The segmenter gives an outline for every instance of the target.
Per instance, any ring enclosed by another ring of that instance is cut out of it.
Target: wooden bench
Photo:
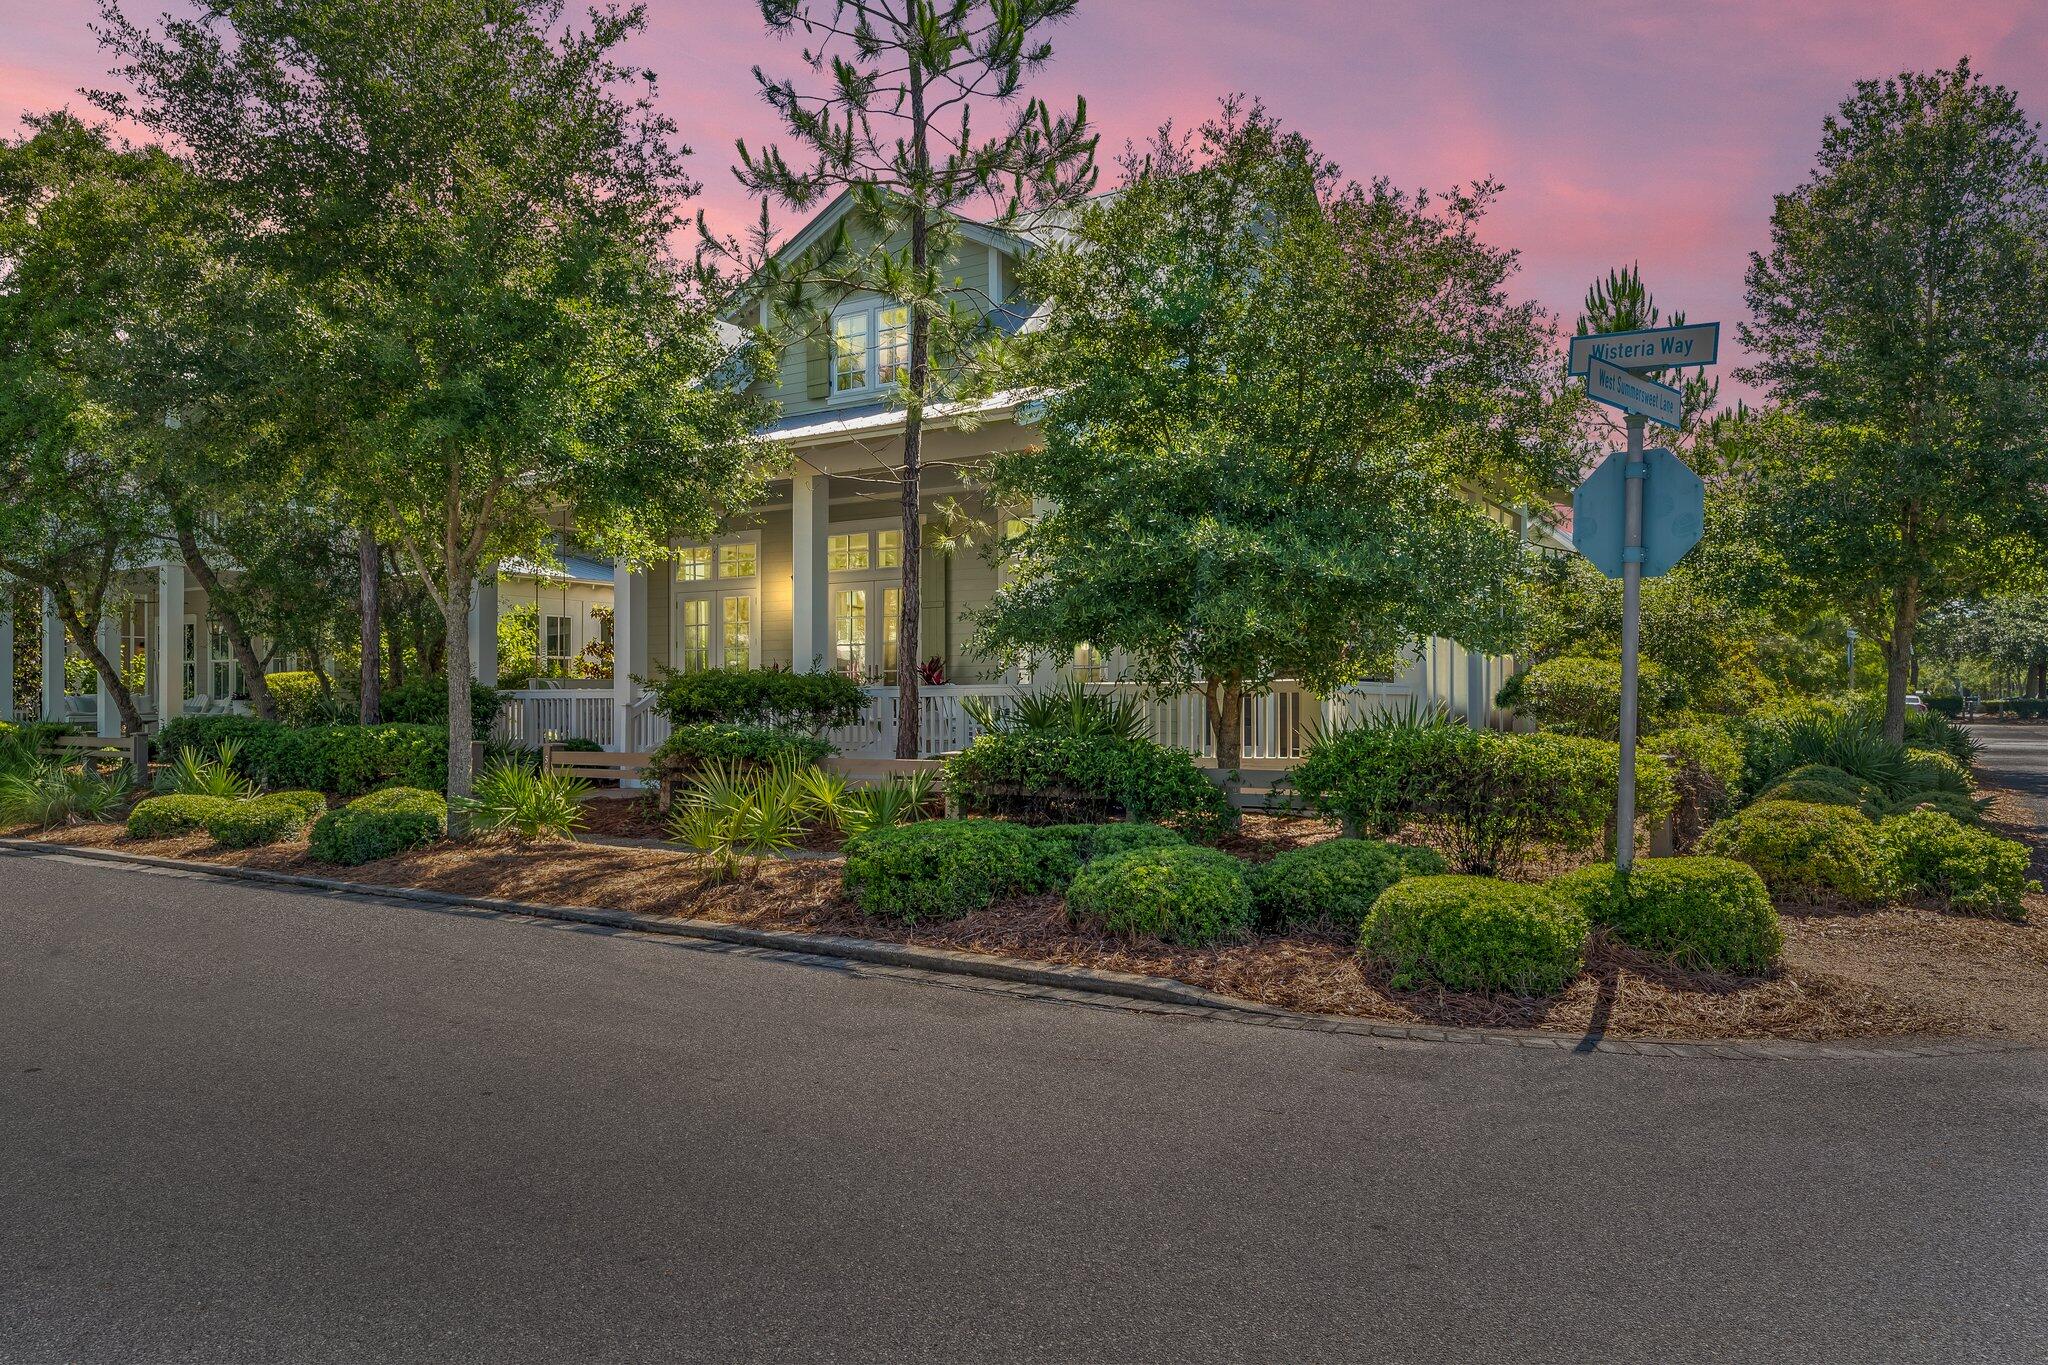
[[[623,784],[650,776],[656,758],[651,752],[633,753],[613,753],[569,748],[550,742],[541,748],[543,771],[567,773],[590,780],[609,780]]]
[[[149,769],[149,741],[146,735],[110,737],[76,734],[61,734],[52,737],[48,743],[50,756],[63,761],[95,759],[128,764],[138,781],[146,781]]]

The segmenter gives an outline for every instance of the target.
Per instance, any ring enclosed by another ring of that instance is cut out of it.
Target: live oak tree
[[[755,410],[723,367],[742,363],[666,248],[692,184],[669,120],[657,112],[652,74],[624,61],[618,50],[643,26],[642,10],[593,10],[582,26],[563,21],[563,0],[299,0],[209,0],[153,29],[132,23],[105,0],[101,33],[131,91],[97,98],[186,148],[200,172],[232,188],[266,261],[293,280],[321,337],[324,411],[356,444],[327,470],[341,501],[375,509],[376,528],[431,590],[445,632],[451,795],[471,790],[468,619],[476,577],[505,554],[541,554],[554,517],[566,514],[578,542],[643,563],[661,557],[672,533],[699,534],[756,486]]]
[[[903,454],[898,474],[902,524],[898,757],[919,753],[920,502],[923,424],[928,407],[948,396],[946,366],[986,329],[978,322],[988,307],[943,270],[962,209],[979,206],[983,220],[1004,228],[1078,202],[1093,187],[1095,138],[1079,100],[1071,117],[1054,117],[1041,99],[1020,97],[1024,82],[1052,56],[1042,31],[1073,13],[1078,0],[760,0],[762,16],[773,32],[802,35],[805,67],[826,79],[815,93],[755,71],[764,96],[786,125],[798,163],[776,145],[757,153],[740,143],[737,177],[766,199],[806,212],[846,192],[855,197],[854,232],[843,229],[796,257],[760,261],[753,286],[790,320],[828,312],[833,299],[868,291],[904,304],[908,313],[907,353],[895,386],[904,410]]]
[[[2042,536],[2048,476],[2048,162],[2013,92],[1987,84],[1964,62],[1953,69],[1861,83],[1824,126],[1817,164],[1806,183],[1776,200],[1769,251],[1752,255],[1746,283],[1753,320],[1740,330],[1756,361],[1739,375],[1768,390],[1779,411],[1757,425],[1746,449],[1739,502],[1748,535],[1773,555],[1772,573],[1834,603],[1883,651],[1886,665],[1885,733],[1903,736],[1916,627],[1926,605],[1983,593]]]
[[[1559,393],[1553,328],[1537,307],[1507,297],[1515,255],[1482,242],[1477,225],[1495,190],[1489,183],[1440,197],[1341,182],[1337,169],[1257,107],[1228,103],[1195,141],[1164,130],[1148,151],[1127,157],[1120,192],[1084,209],[1069,240],[1037,254],[1023,274],[1023,289],[1047,305],[1043,330],[1023,335],[1007,363],[1046,395],[1042,446],[999,461],[998,491],[1012,505],[1045,509],[1003,548],[1007,580],[980,621],[976,647],[1002,657],[1093,647],[1123,652],[1141,680],[1203,691],[1222,767],[1239,763],[1241,698],[1289,677],[1320,693],[1396,670],[1401,652],[1436,634],[1484,651],[1510,643],[1524,556],[1513,517],[1486,504],[1563,483],[1575,413]]]

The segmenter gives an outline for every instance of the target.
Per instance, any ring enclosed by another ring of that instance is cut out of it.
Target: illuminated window
[[[1076,647],[1071,673],[1074,678],[1086,682],[1101,682],[1106,680],[1105,662],[1101,654],[1093,645],[1084,643]]]
[[[838,669],[854,679],[861,679],[865,675],[868,657],[868,593],[866,589],[843,589],[833,592],[833,612],[832,616],[835,662]]]
[[[902,534],[900,530],[878,532],[876,536],[876,565],[881,568],[893,568],[900,567],[902,562]]]
[[[874,304],[850,307],[832,318],[832,390],[834,394],[867,392],[896,384],[909,363],[910,319],[908,307],[898,304]]]
[[[755,545],[747,544],[723,544],[719,549],[719,576],[723,579],[734,579],[751,578],[755,575],[757,555]]]
[[[867,570],[870,566],[870,543],[868,533],[863,532],[828,536],[827,547],[828,571]]]
[[[882,592],[882,619],[880,625],[882,644],[883,677],[885,682],[894,683],[897,679],[899,652],[898,648],[901,611],[901,589],[891,588]]]
[[[574,653],[571,617],[564,615],[545,615],[542,619],[542,671],[551,674],[565,672],[570,657]]]
[[[743,593],[724,595],[722,602],[722,666],[728,668],[745,668],[751,666],[752,597]]]
[[[879,386],[893,386],[908,367],[910,333],[908,308],[901,306],[878,309],[876,313],[876,338],[877,372],[875,383]]]
[[[862,390],[873,386],[869,374],[871,312],[865,310],[836,317],[833,322],[834,363],[833,368],[833,391],[839,393]]]
[[[684,582],[707,581],[711,576],[711,551],[709,546],[692,546],[679,549],[677,561],[677,579]]]
[[[679,669],[684,672],[700,671],[711,667],[710,600],[704,596],[684,600],[680,605],[680,624],[678,650]]]

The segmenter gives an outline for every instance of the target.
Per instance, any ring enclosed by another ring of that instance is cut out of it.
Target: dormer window
[[[869,392],[895,385],[909,361],[909,316],[907,307],[901,304],[873,303],[853,306],[835,313],[832,320],[833,340],[832,388],[834,395]]]

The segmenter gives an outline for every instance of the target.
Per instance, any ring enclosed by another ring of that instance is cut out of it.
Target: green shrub
[[[1972,826],[1980,824],[1989,799],[1981,799],[1946,791],[1916,792],[1884,805],[1877,813],[1880,817],[1901,815],[1917,811],[1935,811]]]
[[[298,791],[272,793],[233,803],[209,816],[205,822],[206,832],[220,845],[231,848],[243,848],[270,844],[294,837],[326,811],[326,803],[319,793]]]
[[[1011,696],[1000,701],[983,697],[966,697],[960,705],[968,718],[983,732],[1026,732],[1124,740],[1153,738],[1148,710],[1137,697],[1122,693],[1105,693],[1080,678],[1069,677],[1052,686],[1013,690]]]
[[[842,887],[864,913],[909,922],[931,918],[956,918],[987,907],[999,896],[1036,886],[1039,860],[1031,834],[1023,827],[998,820],[932,820],[874,829],[847,840]]]
[[[1709,825],[1732,806],[1742,772],[1741,750],[1723,724],[1692,724],[1661,731],[1644,739],[1640,750],[1660,755],[1670,767],[1674,789],[1673,836],[1679,848],[1691,848]]]
[[[1123,938],[1154,938],[1186,946],[1202,946],[1246,938],[1256,922],[1252,899],[1240,862],[1219,850],[1185,845],[1166,845],[1130,850],[1090,861],[1075,878],[1066,893],[1070,919]]]
[[[138,803],[129,814],[126,827],[129,837],[141,839],[156,839],[180,837],[201,832],[211,818],[234,807],[235,801],[225,797],[198,795],[166,795],[149,797]]]
[[[1206,777],[1186,751],[1145,740],[1027,731],[981,734],[962,752],[945,760],[945,789],[967,812],[1013,814],[1032,817],[1107,816],[1118,811],[1131,820],[1168,823],[1196,837],[1213,835],[1232,826],[1235,816],[1220,788]]]
[[[1186,845],[1186,839],[1177,832],[1160,825],[1137,822],[1118,822],[1103,824],[1070,824],[1033,827],[1031,831],[1037,852],[1039,875],[1037,885],[1044,890],[1064,890],[1088,861],[1137,849]]]
[[[0,829],[25,824],[46,828],[107,819],[126,798],[133,784],[133,775],[125,763],[106,768],[92,762],[68,765],[55,760],[38,759],[0,778]]]
[[[1769,800],[1757,802],[1712,827],[1701,845],[1705,853],[1733,858],[1754,868],[1775,895],[1805,897],[1836,897],[1855,903],[1873,903],[1883,898],[1884,888],[1875,842],[1876,826],[1857,810],[1846,806]]]
[[[749,726],[813,732],[857,721],[865,705],[865,695],[855,681],[839,673],[798,673],[779,668],[761,669],[720,668],[683,673],[664,671],[657,680],[655,709],[676,727],[701,724]]]
[[[1895,889],[1924,896],[1950,908],[2024,918],[2023,895],[2041,890],[2040,883],[2028,880],[2029,852],[2024,844],[1970,828],[1946,814],[1928,810],[1888,817],[1877,826],[1876,841],[1883,877]]]
[[[1419,876],[1398,880],[1381,893],[1366,918],[1358,941],[1361,955],[1391,971],[1391,984],[1399,990],[1433,986],[1460,991],[1503,991],[1525,996],[1551,995],[1565,987],[1581,970],[1588,922],[1580,909],[1548,888],[1470,876]]]
[[[413,679],[381,692],[379,714],[383,723],[446,727],[448,723],[448,684],[446,679],[430,676]],[[479,741],[490,738],[501,696],[495,688],[471,681],[472,738]]]
[[[1614,740],[1619,734],[1621,667],[1619,660],[1566,655],[1541,662],[1513,676],[1496,697],[1497,703],[1545,728],[1565,733]],[[1647,658],[1639,662],[1638,693],[1641,729],[1648,730],[1684,706],[1684,683]]]
[[[268,673],[265,678],[278,722],[291,726],[303,726],[334,723],[341,719],[340,709],[322,689],[317,675],[307,671]]]
[[[1939,709],[1932,709],[1926,712],[1907,712],[1904,742],[1913,748],[1935,750],[1947,753],[1967,770],[1978,758],[1979,745],[1970,733]]]
[[[1944,750],[1907,746],[1909,769],[1914,785],[1924,791],[1942,791],[1965,795],[1975,789],[1975,775],[1968,765]]]
[[[1931,696],[1924,699],[1930,710],[1937,713],[1950,720],[1960,717],[1963,707],[1963,698],[1959,696]]]
[[[1096,826],[1090,843],[1088,856],[1091,861],[1135,850],[1182,845],[1188,842],[1180,833],[1160,825],[1136,821],[1112,823]]]
[[[1479,731],[1435,716],[1411,721],[1375,721],[1317,737],[1294,773],[1294,784],[1314,810],[1343,820],[1347,833],[1391,834],[1410,821],[1422,826],[1451,848],[1454,863],[1469,871],[1504,871],[1519,866],[1536,843],[1582,852],[1601,842],[1612,814],[1618,781],[1619,745],[1607,741],[1553,733],[1513,734]],[[1678,797],[1669,766],[1657,753],[1637,750],[1637,813],[1642,820],[1657,821],[1672,810]]]
[[[658,764],[674,762],[690,768],[716,763],[770,766],[780,763],[801,767],[820,763],[833,752],[827,742],[805,735],[763,726],[716,723],[694,723],[675,726],[668,739],[654,752]]]
[[[1620,941],[1685,966],[1754,975],[1771,967],[1782,950],[1783,936],[1767,888],[1755,871],[1743,863],[1718,856],[1640,859],[1625,879],[1611,866],[1586,867],[1553,880],[1551,888],[1580,908],[1592,923],[1603,925]]]
[[[1340,930],[1354,938],[1375,900],[1384,889],[1404,876],[1441,874],[1447,869],[1443,858],[1431,850],[1371,840],[1341,838],[1281,853],[1265,865],[1252,868],[1248,876],[1260,922],[1277,929],[1310,926]]]
[[[310,851],[315,860],[352,867],[433,843],[445,834],[447,809],[444,799],[435,792],[396,786],[368,794],[320,817],[313,825]]]
[[[820,798],[843,800],[844,785],[815,779],[818,771],[781,763],[765,766],[713,761],[696,770],[670,817],[667,836],[712,859],[716,881],[733,874],[746,861],[750,878],[757,877],[765,860],[793,846],[813,817],[826,812]]]
[[[447,732],[444,726],[397,724],[292,727],[243,716],[181,717],[164,726],[152,742],[159,759],[168,759],[182,747],[218,751],[224,743],[236,745],[233,768],[263,786],[357,795],[390,784],[433,790],[446,789]]]

